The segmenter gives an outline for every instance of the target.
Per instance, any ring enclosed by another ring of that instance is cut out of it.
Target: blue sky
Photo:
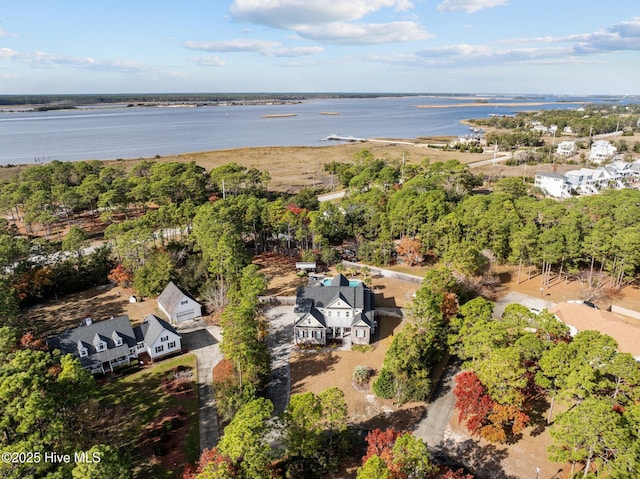
[[[567,0],[214,0],[150,1],[22,0],[4,3],[0,11],[0,93],[259,92],[385,92],[615,94],[640,94],[640,7],[636,0],[585,1]]]

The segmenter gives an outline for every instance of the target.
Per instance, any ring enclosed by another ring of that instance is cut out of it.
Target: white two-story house
[[[295,308],[294,337],[295,344],[326,344],[330,340],[347,338],[354,344],[369,344],[376,327],[374,316],[374,295],[370,288],[361,281],[357,280],[348,280],[344,275],[340,274],[333,278],[327,278],[313,285],[298,288]]]

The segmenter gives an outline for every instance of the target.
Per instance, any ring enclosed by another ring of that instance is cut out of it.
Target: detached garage
[[[158,307],[164,313],[171,323],[178,324],[188,320],[198,318],[202,316],[201,305],[190,296],[184,292],[171,281],[157,299]]]

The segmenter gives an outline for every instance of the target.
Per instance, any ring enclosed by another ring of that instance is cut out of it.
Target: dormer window
[[[79,355],[82,359],[83,358],[88,356],[88,352],[87,348],[83,347],[79,349]]]
[[[100,351],[104,351],[106,348],[106,343],[101,341],[97,345],[97,350]]]
[[[122,346],[123,344],[123,340],[121,336],[119,335],[117,331],[113,331],[112,336],[111,336],[113,340],[116,347]]]

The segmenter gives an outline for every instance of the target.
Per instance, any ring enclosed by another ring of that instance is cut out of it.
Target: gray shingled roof
[[[169,283],[158,297],[157,302],[163,306],[168,313],[172,316],[174,315],[176,307],[185,296],[196,301],[191,296],[176,286],[173,282],[169,282]]]
[[[144,340],[147,345],[152,345],[159,336],[166,330],[178,335],[175,329],[168,323],[162,319],[150,313],[145,319],[143,323],[140,327]]]
[[[321,286],[299,287],[297,291],[296,306],[296,312],[304,312],[309,311],[311,307],[323,308],[330,304],[336,299],[341,298],[352,307],[366,311],[373,309],[373,293],[365,284],[361,283],[357,287],[343,286]]]
[[[64,353],[69,353],[79,357],[78,345],[87,347],[88,357],[79,358],[84,367],[98,367],[102,362],[112,360],[129,354],[129,349],[135,347],[138,342],[134,333],[128,316],[124,315],[104,321],[96,322],[63,332],[46,341],[51,349],[59,349]],[[96,351],[96,335],[107,344],[107,349],[103,351]],[[123,346],[115,346],[115,331],[123,340]]]

